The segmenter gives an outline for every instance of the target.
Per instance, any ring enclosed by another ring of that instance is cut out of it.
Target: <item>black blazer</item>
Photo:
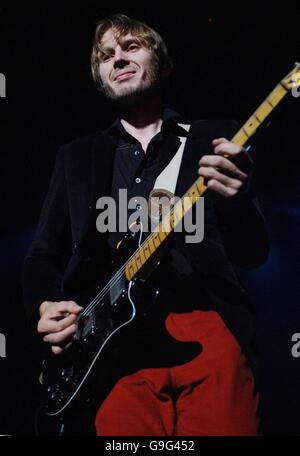
[[[42,210],[35,239],[25,259],[23,271],[23,287],[25,304],[29,318],[35,325],[38,318],[38,307],[45,300],[80,299],[80,287],[99,280],[101,271],[107,267],[108,249],[106,235],[97,233],[95,223],[97,215],[96,202],[99,197],[110,194],[112,177],[115,143],[108,131],[104,131],[81,138],[61,147],[57,155],[49,189]],[[268,253],[268,241],[264,220],[255,201],[245,189],[232,198],[223,198],[207,191],[205,195],[205,238],[200,244],[185,244],[183,235],[176,233],[174,239],[177,247],[190,262],[204,285],[216,309],[222,316],[226,323],[247,351],[252,334],[252,323],[249,315],[249,303],[234,271],[233,264],[246,267],[254,267],[264,263]],[[193,122],[187,141],[178,178],[176,194],[182,196],[198,177],[198,162],[202,155],[213,153],[211,142],[214,138],[221,137],[231,138],[238,127],[234,121],[206,121]],[[175,135],[172,139],[175,146],[179,140]],[[162,170],[166,163],[162,159],[161,164]]]

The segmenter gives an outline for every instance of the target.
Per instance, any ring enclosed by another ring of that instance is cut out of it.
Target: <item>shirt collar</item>
[[[178,136],[182,136],[186,137],[188,133],[184,128],[179,125],[179,123],[183,123],[183,117],[175,111],[169,108],[164,108],[162,117],[163,121],[161,129],[161,134],[166,135],[172,133]],[[115,138],[132,138],[130,134],[126,131],[118,117],[108,129],[108,133]]]

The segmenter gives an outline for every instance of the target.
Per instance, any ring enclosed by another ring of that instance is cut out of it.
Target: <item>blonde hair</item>
[[[173,68],[173,65],[164,42],[160,35],[150,27],[142,22],[136,20],[122,14],[116,14],[99,22],[96,27],[91,57],[91,68],[93,79],[98,89],[102,91],[103,87],[99,72],[100,56],[103,51],[101,42],[104,34],[110,29],[112,29],[116,35],[117,40],[121,37],[129,33],[138,38],[143,46],[152,52],[158,66],[161,75],[165,77],[169,76]]]

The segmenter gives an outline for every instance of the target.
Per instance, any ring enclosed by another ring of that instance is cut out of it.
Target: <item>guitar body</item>
[[[158,265],[159,261],[158,257],[142,276],[129,281],[121,273],[112,279],[99,295],[93,306],[89,305],[92,310],[79,318],[76,338],[60,356],[54,355],[50,352],[43,365],[42,380],[44,395],[44,403],[38,412],[37,421],[38,434],[54,434],[79,433],[87,434],[93,431],[93,421],[98,408],[120,378],[143,368],[163,367],[190,362],[201,350],[201,346],[195,342],[178,342],[165,330],[165,319],[168,313],[168,296],[161,290],[161,283],[168,278],[163,277],[163,268]],[[117,265],[121,264],[138,246],[139,234],[125,236],[119,249]],[[77,430],[78,422],[82,423]]]

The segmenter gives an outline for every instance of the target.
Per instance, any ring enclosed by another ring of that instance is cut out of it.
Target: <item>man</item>
[[[111,254],[120,238],[117,233],[101,234],[96,230],[96,200],[103,195],[113,196],[118,205],[118,189],[127,189],[129,197],[148,197],[157,178],[175,156],[180,144],[179,137],[187,137],[177,181],[175,194],[181,197],[200,175],[205,178],[209,190],[205,194],[205,236],[203,242],[188,245],[182,233],[175,233],[164,265],[170,275],[164,286],[166,292],[170,291],[169,312],[165,321],[166,330],[175,340],[197,342],[202,351],[185,363],[178,361],[175,353],[162,346],[155,353],[163,352],[170,365],[147,366],[147,358],[141,369],[137,361],[136,370],[118,380],[100,406],[95,419],[96,432],[100,435],[255,435],[258,431],[257,405],[258,395],[253,374],[257,366],[252,348],[253,332],[250,306],[231,265],[252,267],[263,263],[267,257],[268,243],[263,218],[249,192],[249,162],[243,149],[229,141],[236,129],[235,123],[230,121],[199,121],[192,124],[189,133],[181,126],[182,121],[179,115],[163,106],[164,85],[173,68],[165,44],[157,33],[145,24],[122,15],[117,15],[102,22],[97,26],[92,54],[92,74],[99,88],[116,107],[118,118],[109,130],[74,141],[63,147],[58,154],[49,190],[41,215],[36,237],[25,260],[23,283],[25,300],[30,316],[43,340],[58,357],[75,334],[77,317],[82,310],[81,301],[83,289],[99,281],[99,272],[108,268]]]

